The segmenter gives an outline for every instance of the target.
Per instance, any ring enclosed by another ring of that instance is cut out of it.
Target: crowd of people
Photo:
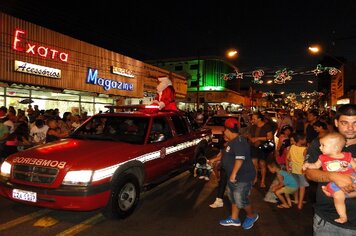
[[[250,229],[259,217],[257,210],[253,210],[252,205],[247,198],[253,185],[260,188],[265,188],[270,195],[276,198],[269,202],[277,203],[276,208],[291,208],[294,202],[301,211],[306,200],[313,202],[315,210],[313,229],[315,235],[356,235],[356,200],[352,198],[356,195],[355,162],[353,158],[356,158],[356,104],[347,104],[339,107],[337,112],[321,113],[315,109],[304,112],[296,112],[291,116],[289,111],[280,110],[278,122],[273,122],[268,115],[258,112],[251,114],[248,130],[245,134],[239,134],[238,125],[233,129],[231,118],[226,120],[224,133],[226,144],[217,156],[209,160],[209,164],[215,167],[214,173],[219,171],[216,201],[209,207],[216,208],[224,206],[224,193],[227,188],[232,210],[231,215],[226,219],[219,222],[224,226],[241,226],[245,229]],[[268,189],[266,180],[267,168],[275,177]],[[271,140],[275,143],[275,148],[267,150],[262,144]],[[247,216],[244,222],[239,220],[239,209],[245,209]],[[310,195],[308,200],[305,196],[307,191]],[[249,166],[253,166],[253,175]]]
[[[288,111],[283,110],[279,111],[279,118],[276,123],[266,113],[256,112],[249,115],[246,111],[242,114],[247,125],[243,133],[239,122],[234,118],[230,118],[225,121],[224,137],[226,142],[217,156],[209,160],[203,160],[196,166],[195,175],[201,179],[208,181],[213,172],[218,179],[216,199],[209,207],[216,208],[224,206],[225,190],[227,190],[231,208],[231,214],[225,219],[218,222],[224,226],[241,226],[245,229],[251,229],[260,216],[249,199],[253,186],[264,189],[275,197],[276,208],[291,208],[293,203],[297,204],[297,209],[302,210],[305,202],[305,196],[309,188],[315,186],[315,199],[309,198],[308,201],[314,201],[315,211],[313,228],[315,235],[356,235],[356,179],[355,175],[356,164],[353,158],[356,157],[356,104],[347,104],[339,107],[337,112],[321,113],[317,110],[310,110],[306,112],[295,112],[293,117]],[[74,115],[70,112],[65,112],[61,117],[58,109],[41,110],[36,106],[28,105],[28,110],[16,110],[12,107],[0,107],[0,146],[1,160],[9,155],[23,149],[66,137],[87,118],[86,114]],[[266,180],[267,170],[276,176],[270,185]],[[241,209],[246,211],[244,222],[238,217]],[[266,141],[275,143],[272,149],[265,148]],[[216,113],[223,114],[223,108],[217,107]]]
[[[74,115],[70,112],[64,112],[62,117],[58,109],[40,110],[38,105],[28,105],[28,109],[24,110],[18,109],[17,111],[11,106],[8,108],[4,106],[0,107],[0,158],[4,159],[8,156],[16,152],[30,147],[68,137],[70,133],[88,118],[86,112],[81,115],[76,114]]]

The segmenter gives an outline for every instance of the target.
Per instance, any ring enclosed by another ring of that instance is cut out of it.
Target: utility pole
[[[197,91],[196,95],[197,95],[196,101],[197,105],[197,110],[198,112],[199,108],[200,103],[199,105],[200,100],[199,97],[200,81],[200,56],[198,53],[198,61],[197,76]]]

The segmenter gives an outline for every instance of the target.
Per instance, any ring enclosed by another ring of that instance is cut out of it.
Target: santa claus
[[[153,103],[159,105],[159,109],[162,110],[162,109],[169,110],[177,110],[177,107],[175,101],[175,91],[171,81],[167,76],[159,76],[158,79],[159,83],[157,87],[157,94]]]

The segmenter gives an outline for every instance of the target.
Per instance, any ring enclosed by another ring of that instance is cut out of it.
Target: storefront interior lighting
[[[350,104],[350,99],[348,98],[343,98],[345,99],[341,99],[337,101],[337,105],[344,104]]]
[[[224,89],[224,87],[220,86],[205,86],[201,87],[201,90],[206,91],[223,91]]]

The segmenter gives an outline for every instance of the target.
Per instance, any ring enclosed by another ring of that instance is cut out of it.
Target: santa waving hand
[[[167,76],[159,76],[158,79],[159,83],[157,87],[157,94],[154,101],[153,100],[153,104],[158,104],[160,110],[164,109],[165,110],[177,110],[177,107],[175,101],[175,91],[171,81]]]

